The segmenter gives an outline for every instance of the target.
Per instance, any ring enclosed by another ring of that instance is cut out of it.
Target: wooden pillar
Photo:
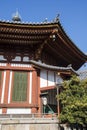
[[[6,80],[5,89],[4,102],[4,103],[8,103],[8,93],[9,87],[9,83],[10,71],[8,69],[6,72]]]
[[[32,113],[37,113],[38,103],[38,82],[37,71],[35,69],[32,73],[32,96],[31,94],[32,98],[32,102],[33,108],[32,109]]]
[[[3,82],[2,95],[1,104],[8,104],[8,97],[9,83],[10,71],[8,70],[6,71],[4,71]],[[2,109],[2,113],[6,113],[7,112],[7,108],[3,107]]]
[[[38,80],[37,78],[38,84],[38,113],[41,113],[41,103],[40,92],[41,94],[40,89],[40,69],[39,71],[38,69],[37,74],[38,78],[37,76]]]

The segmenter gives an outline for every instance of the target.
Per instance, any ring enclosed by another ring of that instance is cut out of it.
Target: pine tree
[[[80,80],[78,76],[74,75],[73,75],[70,80],[66,81],[64,81],[63,86],[63,90],[57,98],[59,98],[60,102],[61,102],[62,108],[60,115],[60,118],[61,122],[67,122],[71,124],[87,125],[87,79],[83,80]]]

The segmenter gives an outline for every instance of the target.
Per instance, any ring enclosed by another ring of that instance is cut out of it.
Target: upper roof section
[[[43,51],[41,50],[45,50],[51,54],[56,58],[59,63],[58,65],[61,66],[65,66],[66,68],[70,63],[75,70],[76,70],[80,68],[87,60],[87,56],[75,45],[67,35],[64,30],[60,23],[59,19],[57,17],[53,22],[49,22],[45,21],[41,23],[23,23],[19,21],[8,22],[4,21],[0,21],[0,44],[8,44],[13,45],[11,44],[17,45],[15,44],[24,45],[36,45],[40,46],[39,49],[40,54]]]

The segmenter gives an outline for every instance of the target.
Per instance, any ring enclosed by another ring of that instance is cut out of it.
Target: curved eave
[[[26,23],[16,22],[2,22],[1,20],[0,25],[0,42],[4,43],[8,44],[6,43],[13,44],[37,44],[42,43],[46,38],[47,40],[49,36],[53,31],[53,30],[57,28],[58,24],[57,26],[57,23],[42,23],[38,24],[40,23],[36,24],[27,23],[25,24]]]
[[[0,21],[0,26],[5,27],[10,29],[12,26],[12,28],[21,29],[27,29],[25,30],[30,29],[28,30],[33,29],[45,29],[48,28],[46,29],[51,28],[53,29],[55,26],[57,28],[58,27],[58,23],[56,22],[49,22],[45,23],[47,22],[35,23],[31,23],[17,22],[10,22],[4,21]],[[41,31],[44,32],[44,30]],[[37,30],[37,32],[38,32],[38,31]]]
[[[58,22],[59,27],[58,25],[59,30],[58,35],[58,36],[62,41],[63,43],[64,41],[63,45],[64,43],[66,47],[67,45],[67,49],[71,51],[73,55],[74,56],[75,56],[82,60],[83,62],[83,63],[87,61],[87,55],[84,54],[74,43],[69,37],[66,33],[61,25],[61,24],[62,23]]]
[[[74,74],[78,75],[76,71],[71,67],[61,67],[49,65],[39,62],[32,60],[28,61],[32,64],[32,66],[40,69],[44,69],[58,72],[65,72],[67,74]]]

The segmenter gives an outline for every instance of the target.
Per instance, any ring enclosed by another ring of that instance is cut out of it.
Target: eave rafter
[[[64,40],[62,43],[62,39],[61,41],[60,36],[59,38],[57,34],[57,39],[55,47],[55,50],[57,47],[59,51],[62,55],[64,57],[67,59],[69,64],[72,63],[76,62],[78,58],[76,57],[73,58],[72,53],[70,49],[69,48],[68,50],[66,45],[64,45]]]
[[[55,35],[56,34],[58,30],[54,29],[50,34],[51,35],[48,35],[46,39],[45,38],[44,42],[41,43],[38,47],[35,52],[35,59],[38,60],[41,56],[42,51],[45,45],[50,43],[49,42],[50,39],[53,40],[53,35]]]
[[[87,59],[87,56],[80,50],[79,49],[69,38],[66,34],[65,32],[60,30],[58,34],[57,34],[60,40],[63,42],[64,46],[66,46],[67,50],[72,53],[71,54],[73,57],[75,54],[76,60],[77,58],[83,61],[83,59]]]
[[[59,60],[59,56],[61,60],[62,58],[64,63],[64,61],[67,61],[68,63],[68,59],[67,59],[55,48],[55,43],[51,43],[54,44],[54,46],[50,44],[47,44],[48,48],[50,48],[50,50],[51,50],[53,55],[56,56],[56,59]],[[54,55],[54,54],[55,54],[56,55]]]
[[[35,59],[38,60],[39,60],[43,49],[45,44],[47,43],[47,40],[44,41],[44,42],[39,45],[35,52]]]
[[[14,43],[25,44],[37,44],[42,43],[46,38],[47,40],[47,38],[51,33],[53,31],[53,27],[49,26],[51,25],[47,26],[38,26],[40,25],[35,26],[37,25],[33,26],[29,25],[30,26],[24,25],[16,25],[16,26],[13,24],[3,24],[5,25],[0,25],[0,33],[1,31],[0,36],[0,41],[4,43],[12,43],[16,44]]]
[[[34,34],[28,33],[27,35],[22,33],[22,36],[21,33],[17,34],[16,32],[16,34],[9,32],[11,33],[1,32],[0,36],[0,40],[1,42],[14,43],[22,43],[26,44],[24,43],[30,44],[34,44],[41,43],[47,36],[43,34],[38,35],[37,33],[36,35]]]

